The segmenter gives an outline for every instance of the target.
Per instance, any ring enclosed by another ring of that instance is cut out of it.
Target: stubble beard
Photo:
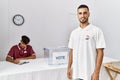
[[[88,21],[88,19],[83,20],[79,19],[80,23],[83,24],[87,23]]]

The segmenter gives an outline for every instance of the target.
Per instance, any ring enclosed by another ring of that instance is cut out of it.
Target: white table
[[[0,80],[68,80],[66,74],[67,69],[67,65],[48,65],[48,63],[47,59],[36,59],[32,60],[29,60],[29,63],[21,65],[17,65],[9,62],[3,61],[0,62]],[[101,68],[100,80],[110,80],[108,75],[103,65]],[[114,61],[118,61],[118,60],[107,57],[104,57],[103,63]]]
[[[47,60],[48,59],[35,59],[33,60],[29,60],[29,63],[21,65],[17,65],[9,62],[4,61],[0,62],[0,80],[67,80],[66,71],[66,69],[67,65],[58,65],[60,66],[56,65],[52,66],[54,65],[48,65]]]

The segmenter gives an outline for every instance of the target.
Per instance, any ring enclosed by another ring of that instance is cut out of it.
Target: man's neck
[[[88,26],[89,25],[88,21],[87,23],[81,23],[80,26],[82,28],[84,28]]]
[[[22,48],[26,48],[27,45],[25,45],[23,46],[20,42],[19,46]]]

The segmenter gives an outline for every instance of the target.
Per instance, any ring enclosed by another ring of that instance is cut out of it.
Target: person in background
[[[29,37],[28,37],[24,35],[21,37],[21,40],[19,44],[18,45],[14,45],[13,48],[12,46],[6,58],[6,62],[7,61],[17,64],[20,63],[20,60],[33,59],[37,58],[36,57],[35,53],[31,45],[28,45],[30,41]]]
[[[89,23],[88,19],[90,15],[89,9],[87,5],[83,4],[79,6],[77,10],[77,13],[80,24],[75,30],[73,30],[70,36],[68,47],[70,48],[69,60],[68,64],[67,75],[69,79],[76,80],[99,80],[99,78],[100,70],[103,58],[104,52],[104,48],[106,47],[103,33],[101,29]]]

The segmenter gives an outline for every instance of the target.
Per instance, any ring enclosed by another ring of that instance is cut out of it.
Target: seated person
[[[27,44],[31,41],[30,40],[27,36],[23,35],[21,38],[21,42],[17,45],[14,45],[10,50],[6,58],[6,62],[7,61],[17,64],[21,61],[19,60],[33,59],[37,58],[36,57],[34,50],[31,48],[33,47]]]

